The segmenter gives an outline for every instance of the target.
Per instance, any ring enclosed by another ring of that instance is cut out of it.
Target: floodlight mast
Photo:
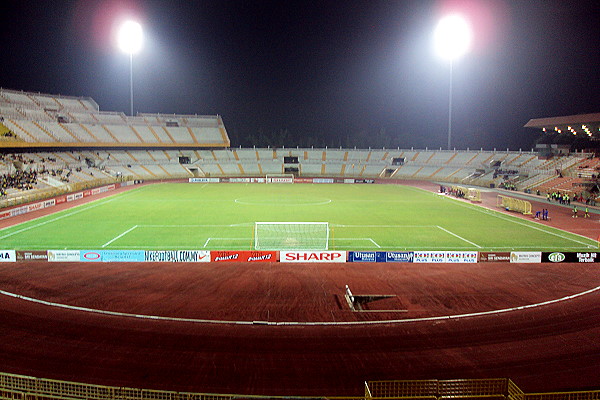
[[[143,33],[141,25],[137,22],[129,20],[123,23],[123,24],[119,30],[118,37],[118,43],[120,50],[128,54],[129,54],[130,62],[130,114],[132,117],[134,112],[133,101],[133,54],[137,54],[141,49],[143,42]]]
[[[467,20],[457,14],[453,14],[443,17],[438,23],[434,35],[436,50],[441,57],[449,61],[450,72],[449,85],[448,136],[447,134],[448,144],[448,150],[452,150],[452,104],[453,82],[453,65],[455,60],[466,53],[469,49],[471,42],[472,35],[470,26]]]

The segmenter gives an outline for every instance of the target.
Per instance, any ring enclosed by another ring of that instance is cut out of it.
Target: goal
[[[292,174],[279,174],[275,175],[266,175],[265,178],[265,183],[293,183],[294,179],[294,175]]]
[[[497,206],[506,209],[506,210],[519,212],[525,215],[529,215],[532,214],[532,204],[528,201],[509,197],[500,195],[497,195]]]
[[[327,250],[329,239],[329,227],[327,222],[255,222],[254,233],[254,246],[255,250]]]

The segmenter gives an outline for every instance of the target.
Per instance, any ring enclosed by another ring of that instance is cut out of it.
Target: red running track
[[[245,325],[152,320],[58,308],[0,295],[0,352],[5,372],[108,385],[203,392],[279,395],[361,395],[363,380],[400,379],[431,379],[511,377],[526,392],[600,387],[600,292],[594,291],[582,296],[532,308],[462,318],[389,323],[379,325],[301,326]],[[0,285],[6,291],[53,302],[106,310],[172,317],[283,321],[359,321],[369,319],[400,319],[459,314],[521,306],[560,298],[600,286],[597,265],[565,264],[442,264],[425,266],[380,264],[285,265],[276,263],[242,264],[101,264],[77,263],[59,264],[38,262],[29,264],[3,265],[0,269]],[[355,294],[398,294],[398,299],[382,308],[405,308],[407,313],[353,313],[343,299],[344,285],[349,284]]]

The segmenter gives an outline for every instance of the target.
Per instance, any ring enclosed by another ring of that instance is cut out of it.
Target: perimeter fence
[[[388,400],[392,399],[405,400],[562,400],[600,400],[600,390],[590,391],[543,393],[525,394],[511,379],[483,379],[376,381],[365,382],[365,397],[323,396],[272,396],[183,392],[108,386],[81,383],[57,380],[5,373],[0,373],[0,399],[5,400],[238,400],[242,399],[257,400],[273,399],[278,400]]]

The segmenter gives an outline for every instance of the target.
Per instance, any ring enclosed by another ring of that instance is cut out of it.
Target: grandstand
[[[92,98],[59,96],[0,89],[1,147],[6,160],[0,167],[5,174],[15,169],[43,171],[43,162],[32,162],[38,155],[46,161],[55,160],[46,166],[53,177],[39,179],[32,189],[41,190],[77,182],[93,185],[95,180],[128,178],[139,180],[180,179],[192,177],[238,177],[285,173],[288,166],[299,177],[338,177],[343,178],[425,180],[484,187],[501,187],[507,183],[518,190],[544,193],[558,190],[573,195],[584,193],[590,197],[594,188],[590,182],[598,176],[597,160],[584,153],[561,155],[548,159],[540,157],[533,151],[490,151],[478,150],[452,151],[429,149],[351,149],[335,148],[232,149],[221,116],[143,114],[128,117],[122,113],[101,110]],[[283,157],[297,157],[298,165],[286,165]],[[30,161],[19,165],[10,154],[16,154]],[[4,196],[23,195],[9,188]],[[54,180],[57,170],[63,171],[60,178]],[[48,149],[42,157],[39,149]]]

